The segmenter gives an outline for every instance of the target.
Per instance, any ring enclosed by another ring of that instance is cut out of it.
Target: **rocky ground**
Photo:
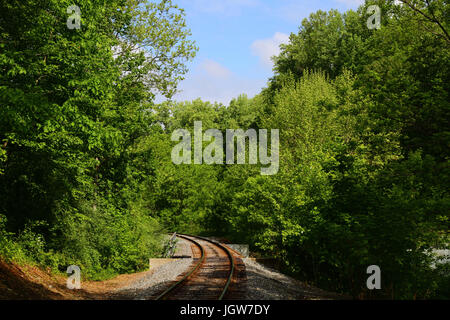
[[[81,290],[71,290],[66,287],[66,277],[62,275],[53,275],[49,272],[32,266],[20,266],[10,263],[6,263],[0,260],[0,299],[51,299],[62,300],[66,299],[75,300],[83,299],[93,300],[122,299],[143,300],[148,299],[163,291],[168,284],[173,281],[193,264],[192,253],[190,243],[184,240],[180,240],[175,255],[182,258],[175,260],[145,272],[119,276],[111,280],[96,282],[91,281],[83,282]],[[309,286],[301,282],[262,265],[250,259],[243,259],[246,269],[245,299],[252,300],[298,300],[349,299],[349,297],[327,292],[317,288]]]
[[[333,293],[328,292],[305,284],[299,281],[258,263],[250,259],[243,259],[246,266],[247,282],[247,300],[324,300],[347,299],[351,298]]]

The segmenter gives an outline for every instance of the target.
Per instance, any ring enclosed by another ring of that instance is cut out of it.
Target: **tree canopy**
[[[198,100],[177,103],[171,99],[197,49],[190,36],[182,10],[168,0],[151,3],[142,0],[78,1],[81,14],[80,30],[66,27],[68,1],[0,1],[0,195],[0,255],[14,259],[30,260],[63,271],[69,264],[80,264],[88,277],[98,279],[143,268],[149,255],[162,254],[162,235],[167,231],[222,236],[236,243],[248,243],[255,255],[276,257],[285,272],[321,287],[363,298],[421,299],[450,297],[449,264],[440,263],[433,249],[448,249],[450,224],[449,165],[450,129],[450,75],[449,6],[446,0],[367,1],[355,11],[317,11],[304,20],[274,61],[274,75],[253,99],[243,94],[226,105]],[[279,173],[267,177],[260,174],[261,164],[174,164],[171,159],[172,131],[181,128],[193,133],[195,121],[201,121],[205,129],[280,129]],[[379,265],[382,272],[382,290],[371,291],[366,288],[367,266]],[[381,10],[380,29],[367,28],[368,6],[377,4]],[[155,94],[165,95],[169,100],[155,104]]]

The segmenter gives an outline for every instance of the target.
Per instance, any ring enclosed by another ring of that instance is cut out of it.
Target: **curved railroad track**
[[[231,299],[231,290],[236,297],[236,288],[230,290],[232,286],[236,287],[238,281],[241,276],[243,264],[240,258],[237,257],[237,253],[223,245],[214,241],[199,236],[183,235],[176,236],[192,243],[193,255],[194,261],[189,270],[178,277],[176,281],[157,297],[156,300],[214,300]]]

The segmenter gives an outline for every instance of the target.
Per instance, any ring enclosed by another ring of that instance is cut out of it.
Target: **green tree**
[[[156,92],[170,97],[176,89],[176,85],[186,72],[185,62],[193,58],[196,49],[194,43],[188,39],[190,33],[186,26],[183,10],[168,0],[153,3],[137,0],[98,1],[84,0],[78,2],[81,14],[80,29],[69,29],[66,24],[70,1],[30,1],[1,1],[0,6],[0,70],[0,138],[2,142],[0,188],[4,198],[0,206],[0,213],[8,218],[7,229],[19,234],[26,225],[35,221],[45,221],[47,226],[35,231],[45,236],[47,250],[61,252],[68,258],[60,264],[77,262],[86,267],[91,275],[106,272],[130,271],[143,266],[148,252],[157,250],[158,245],[148,235],[160,232],[157,222],[151,219],[137,192],[152,172],[139,158],[151,155],[135,148],[138,138],[149,134],[147,111]],[[136,250],[148,244],[147,249],[140,252]]]

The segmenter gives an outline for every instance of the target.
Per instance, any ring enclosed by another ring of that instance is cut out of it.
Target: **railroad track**
[[[237,257],[235,253],[225,246],[216,242],[202,237],[186,235],[177,235],[177,237],[184,239],[192,243],[191,248],[193,249],[194,261],[189,270],[178,277],[176,281],[157,297],[156,300],[213,300],[232,299],[231,295],[237,296],[238,290],[236,285],[242,277],[245,270],[241,259]],[[230,290],[233,285],[236,287]]]

